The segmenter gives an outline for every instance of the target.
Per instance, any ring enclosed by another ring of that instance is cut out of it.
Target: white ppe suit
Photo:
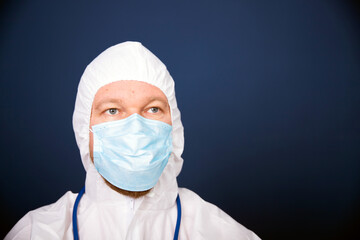
[[[88,65],[79,83],[73,118],[73,126],[82,161],[86,172],[85,193],[80,202],[77,212],[79,238],[83,240],[100,239],[173,239],[177,216],[176,198],[179,193],[182,211],[179,239],[240,239],[255,240],[259,239],[255,234],[238,223],[217,207],[205,201],[192,191],[184,188],[178,188],[176,177],[180,173],[183,162],[181,156],[184,145],[183,128],[180,117],[180,112],[177,106],[174,89],[174,82],[164,64],[147,49],[137,42],[125,42],[109,48],[102,53]],[[171,110],[173,151],[169,159],[168,163],[154,188],[146,196],[136,199],[122,195],[108,187],[94,166],[89,154],[89,125],[93,100],[98,89],[105,85],[120,80],[136,80],[151,84],[157,87],[166,95]],[[56,202],[27,213],[13,228],[4,239],[73,239],[72,214],[76,194],[69,191]]]

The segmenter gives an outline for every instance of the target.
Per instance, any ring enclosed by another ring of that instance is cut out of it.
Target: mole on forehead
[[[130,92],[133,94],[135,93],[135,90],[140,90],[142,89],[136,86],[132,86],[132,88],[131,86],[129,90],[126,90]],[[107,86],[109,87],[106,87],[102,90],[106,92],[107,92],[111,90],[115,90],[115,91],[117,90],[113,88],[115,87]]]

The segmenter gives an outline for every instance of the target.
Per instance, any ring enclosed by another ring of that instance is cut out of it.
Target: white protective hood
[[[80,150],[82,161],[86,171],[92,163],[89,154],[89,127],[92,103],[96,92],[103,86],[112,82],[123,80],[135,80],[145,82],[153,85],[159,88],[167,96],[171,111],[173,130],[173,151],[174,155],[169,162],[170,168],[175,174],[175,178],[179,174],[183,161],[181,157],[184,145],[183,128],[180,117],[180,112],[177,106],[174,87],[174,81],[167,70],[165,65],[152,53],[138,42],[125,42],[109,48],[103,52],[90,63],[87,67],[81,78],[78,89],[73,117],[73,126],[78,146]]]
[[[104,51],[89,64],[82,76],[79,84],[78,89],[73,117],[73,126],[78,146],[80,150],[82,161],[87,174],[87,182],[91,181],[99,177],[90,158],[89,151],[89,127],[91,111],[93,100],[96,93],[101,87],[112,82],[123,80],[135,80],[145,82],[153,85],[159,88],[166,96],[170,105],[173,131],[172,130],[173,145],[173,152],[158,182],[154,188],[153,193],[160,194],[167,189],[171,188],[176,196],[177,188],[176,177],[180,172],[182,167],[183,161],[181,157],[184,145],[183,128],[180,117],[180,112],[177,106],[174,87],[174,81],[167,70],[165,65],[152,53],[138,42],[124,42],[111,47]],[[86,192],[92,191],[93,186],[86,184]],[[101,191],[95,194],[103,193],[101,189],[96,189]]]

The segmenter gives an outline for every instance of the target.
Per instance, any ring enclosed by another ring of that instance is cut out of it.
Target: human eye
[[[119,110],[118,112],[118,109],[114,108],[109,108],[111,109],[107,109],[105,112],[110,115],[114,115],[118,114]]]
[[[148,111],[148,113],[150,113],[154,114],[159,112],[159,108],[157,107],[151,107]]]

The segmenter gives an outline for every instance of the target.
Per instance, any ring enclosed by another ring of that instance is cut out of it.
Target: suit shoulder
[[[31,239],[32,233],[34,229],[34,225],[41,223],[47,224],[49,220],[51,221],[55,220],[59,220],[64,221],[65,217],[70,207],[72,208],[72,204],[77,194],[71,193],[73,192],[68,191],[59,199],[54,203],[44,206],[28,212],[26,215],[19,220],[6,236],[4,239],[6,240],[27,239]]]
[[[204,200],[198,195],[189,189],[183,188],[179,188],[179,192],[182,208],[184,223],[186,230],[187,237],[191,239],[236,239],[259,240],[257,235],[236,221],[230,216],[215,205]]]

